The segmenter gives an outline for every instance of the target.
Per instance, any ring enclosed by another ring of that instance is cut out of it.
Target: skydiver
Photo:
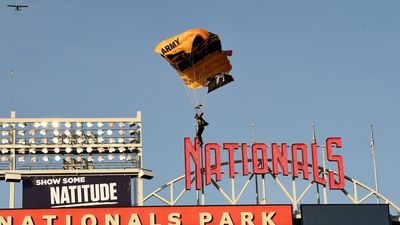
[[[203,117],[204,112],[202,112],[202,105],[199,105],[195,107],[197,109],[197,113],[196,113],[194,118],[196,119],[197,123],[197,129],[196,136],[199,141],[200,147],[202,147],[204,143],[203,142],[202,135],[205,126],[209,125],[209,123],[204,120]]]

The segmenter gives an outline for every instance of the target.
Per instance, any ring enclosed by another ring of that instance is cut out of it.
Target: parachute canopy
[[[168,61],[168,62],[178,73],[187,87],[193,89],[209,87],[209,92],[234,80],[228,73],[232,68],[228,58],[232,53],[232,51],[223,51],[219,37],[215,34],[203,29],[191,29],[167,39],[158,44],[155,49],[155,52],[159,54]],[[217,76],[222,76],[228,76],[223,82],[216,80]],[[210,90],[210,83],[214,85]]]

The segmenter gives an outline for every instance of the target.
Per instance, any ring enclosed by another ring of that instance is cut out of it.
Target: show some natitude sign
[[[108,205],[117,206],[131,206],[131,184],[129,176],[56,176],[54,177],[38,177],[24,178],[23,183],[23,208],[49,208],[72,207],[103,207]]]

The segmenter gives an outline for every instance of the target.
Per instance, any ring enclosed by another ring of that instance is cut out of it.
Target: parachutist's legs
[[[200,146],[203,146],[203,143],[202,134],[204,130],[204,127],[203,126],[199,126],[198,131],[197,129],[196,137],[198,138]]]

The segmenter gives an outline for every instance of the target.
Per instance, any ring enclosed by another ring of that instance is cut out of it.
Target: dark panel
[[[131,185],[129,176],[72,176],[58,176],[56,177],[38,177],[24,178],[23,183],[23,208],[47,208],[80,207],[87,207],[124,206],[131,206]]]
[[[387,205],[368,204],[366,205],[301,205],[302,225],[389,225],[390,223],[389,209]]]

